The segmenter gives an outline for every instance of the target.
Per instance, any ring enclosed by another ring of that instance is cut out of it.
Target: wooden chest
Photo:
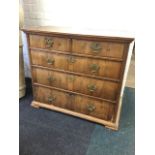
[[[34,27],[30,28],[24,28],[23,30],[27,35],[27,39],[31,65],[31,70],[33,86],[33,93],[34,99],[31,105],[37,108],[41,107],[72,115],[102,124],[107,127],[116,130],[118,129],[122,102],[121,101],[128,67],[132,51],[134,39],[132,38],[111,37],[103,36],[102,33],[95,33],[92,31],[75,31],[74,29],[55,27]]]

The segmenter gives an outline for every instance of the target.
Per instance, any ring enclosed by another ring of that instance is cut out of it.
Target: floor
[[[19,151],[20,155],[134,155],[135,153],[135,109],[135,89],[133,88],[126,87],[123,99],[123,106],[122,110],[120,123],[120,127],[118,131],[113,131],[95,123],[60,113],[43,109],[35,109],[30,106],[32,99],[32,95],[31,82],[28,78],[26,81],[27,85],[27,92],[26,96],[20,99],[19,108],[20,113],[19,128],[19,138],[20,144]]]

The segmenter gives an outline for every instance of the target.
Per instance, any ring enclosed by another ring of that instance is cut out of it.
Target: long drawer
[[[34,67],[32,71],[34,80],[35,83],[39,83],[45,85],[51,86],[64,89],[69,90],[80,93],[93,96],[111,100],[114,101],[116,100],[118,92],[119,84],[120,83],[104,80],[100,80],[86,77],[70,74],[65,73],[61,72],[48,70],[37,68]]]
[[[67,93],[56,90],[46,88],[38,86],[34,86],[34,97],[35,101],[41,102],[45,104],[51,104],[56,106],[59,107],[67,109],[81,113],[99,118],[110,121],[112,121],[114,116],[114,105],[110,103],[102,101],[91,99],[87,97],[79,96],[81,95],[76,95],[71,93]]]
[[[35,65],[52,68],[66,70],[74,72],[81,73],[98,76],[114,79],[120,79],[120,76],[122,64],[121,62],[105,60],[92,58],[83,57],[77,56],[69,55],[58,53],[54,53],[46,52],[35,50],[31,50],[32,64]]]

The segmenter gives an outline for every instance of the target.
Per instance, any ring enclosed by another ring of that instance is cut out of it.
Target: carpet
[[[19,124],[19,154],[22,155],[134,155],[135,151],[135,120],[134,122],[135,114],[135,98],[135,89],[126,87],[124,92],[122,113],[121,114],[120,127],[118,131],[113,131],[102,126],[98,124],[75,117],[52,111],[45,109],[36,109],[31,107],[30,104],[32,100],[32,94],[31,83],[30,79],[26,79],[27,90],[26,96],[19,100],[19,117],[20,115]]]

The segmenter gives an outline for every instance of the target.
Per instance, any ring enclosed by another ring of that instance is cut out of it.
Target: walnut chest
[[[102,124],[107,127],[116,130],[118,129],[122,102],[121,102],[128,67],[132,51],[134,39],[132,38],[105,36],[98,32],[96,33],[90,30],[85,31],[81,30],[75,30],[70,28],[50,27],[32,27],[30,28],[23,28],[23,31],[26,33],[30,58],[34,100],[31,105],[37,108],[41,107],[68,114]]]

